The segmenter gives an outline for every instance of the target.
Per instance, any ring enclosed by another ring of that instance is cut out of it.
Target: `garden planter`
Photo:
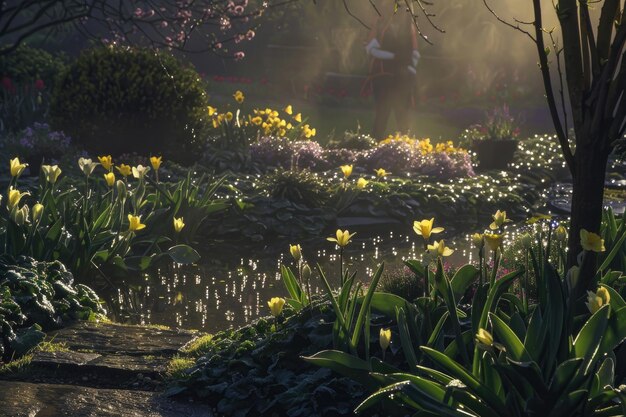
[[[482,171],[491,170],[503,170],[507,168],[508,164],[512,162],[515,152],[517,149],[518,141],[514,139],[507,139],[503,140],[483,140],[475,142],[472,147],[473,151],[477,153],[479,164],[478,169]]]

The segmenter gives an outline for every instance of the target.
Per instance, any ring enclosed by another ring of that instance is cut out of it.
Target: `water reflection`
[[[279,271],[282,263],[293,267],[293,261],[288,252],[289,242],[284,242],[279,249],[250,251],[249,256],[237,256],[237,247],[230,250],[208,250],[203,254],[200,266],[184,267],[174,265],[160,269],[153,274],[143,276],[139,282],[119,290],[115,296],[114,319],[142,324],[155,324],[194,329],[210,332],[243,325],[261,316],[269,314],[267,300],[274,296],[287,296]],[[358,233],[343,255],[350,269],[357,268],[359,281],[369,282],[377,266],[384,261],[388,272],[404,268],[403,261],[409,259],[421,259],[423,249],[420,237],[414,234],[401,234],[391,231],[384,235],[359,239]],[[302,244],[303,254],[310,265],[320,264],[333,285],[339,281],[339,256],[332,244],[321,238],[314,241]],[[446,245],[455,249],[454,254],[445,260],[454,267],[472,260],[476,255],[472,249],[469,236],[461,236],[454,239],[446,239]],[[323,292],[319,279],[312,279],[312,291]],[[124,311],[119,311],[119,305],[125,306]]]

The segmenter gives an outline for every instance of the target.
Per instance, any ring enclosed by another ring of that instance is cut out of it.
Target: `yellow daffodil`
[[[137,216],[130,214],[128,214],[129,226],[129,231],[132,232],[144,229],[146,225],[141,223],[141,216]]]
[[[95,162],[88,158],[84,158],[83,157],[79,158],[78,163],[79,167],[84,174],[88,177],[92,174],[94,170],[99,164]]]
[[[492,346],[494,341],[492,334],[486,330],[482,328],[479,328],[478,332],[476,335],[476,340],[481,344],[487,346]]]
[[[30,193],[26,192],[23,193],[18,190],[13,188],[14,187],[10,187],[8,195],[8,203],[7,203],[9,211],[10,211],[19,204],[21,198],[29,194]]]
[[[289,115],[292,115],[293,111],[293,109],[291,105],[289,105],[284,108],[284,112]]]
[[[443,232],[445,228],[439,227],[433,228],[434,218],[429,220],[425,219],[421,221],[414,221],[413,230],[414,228],[415,233],[423,237],[424,240],[427,241],[430,239],[431,234],[437,234]]]
[[[240,104],[243,103],[243,102],[245,98],[244,93],[238,90],[233,94],[233,96],[236,102]]]
[[[291,255],[297,263],[301,258],[302,256],[301,253],[301,248],[300,244],[295,244],[297,245],[290,245],[290,251]]]
[[[500,228],[506,223],[511,222],[511,220],[507,218],[506,211],[502,211],[498,210],[497,211],[493,216],[494,221],[489,226],[491,230],[496,230]]]
[[[218,109],[211,106],[208,106],[208,114],[210,117],[214,115],[215,113],[216,115],[217,110]]]
[[[591,313],[593,314],[598,311],[601,307],[610,303],[610,294],[605,287],[599,287],[595,293],[591,291],[587,292],[588,296],[586,305]]]
[[[478,247],[481,247],[484,243],[484,241],[483,234],[478,233],[474,233],[471,238],[474,245]]]
[[[555,233],[555,239],[560,242],[564,242],[567,240],[568,234],[567,230],[566,229],[563,225],[559,225],[556,229],[554,233]]]
[[[350,234],[348,230],[342,231],[339,228],[336,232],[336,238],[334,237],[328,237],[327,240],[333,242],[334,242],[339,246],[343,248],[349,244],[352,238],[356,233],[354,233]]]
[[[37,203],[33,206],[32,211],[32,218],[34,223],[38,223],[40,220],[43,213],[44,207],[41,203]]]
[[[428,245],[427,247],[430,253],[436,256],[442,257],[446,257],[451,255],[451,254],[455,251],[445,246],[445,244],[444,240],[440,240],[439,242],[435,241],[432,245]]]
[[[604,241],[597,233],[590,232],[585,229],[581,229],[580,232],[581,245],[585,251],[601,252],[605,251]]]
[[[484,236],[485,241],[490,250],[495,251],[499,248],[500,248],[503,242],[503,235],[499,234],[495,234],[485,233]]]
[[[178,233],[184,228],[185,224],[182,217],[179,218],[173,218],[173,226],[176,233]]]
[[[130,166],[125,164],[121,164],[118,166],[116,166],[116,168],[121,175],[125,177],[127,177],[132,174],[132,170]]]
[[[298,122],[299,123],[303,122],[302,121],[302,117],[301,113],[299,113],[294,116],[294,120]]]
[[[390,344],[392,334],[390,329],[385,329],[381,328],[379,334],[379,342],[380,346],[384,353],[385,350],[386,351]]]
[[[106,155],[108,156],[98,156],[98,159],[100,163],[105,170],[109,171],[111,170],[113,165],[112,160],[112,156],[110,155]]]
[[[151,156],[150,158],[150,162],[152,166],[152,167],[155,171],[159,169],[161,165],[162,161],[162,157],[161,156],[157,157],[155,156]]]
[[[340,168],[345,178],[348,178],[352,173],[353,169],[353,165],[344,165],[340,167]]]
[[[274,317],[279,317],[282,312],[285,303],[285,299],[280,297],[272,297],[269,302],[268,300],[268,305],[270,309],[271,313]]]
[[[385,169],[381,168],[374,170],[377,176],[377,177],[381,178],[391,174],[391,173],[386,171]]]
[[[22,173],[24,169],[29,165],[25,163],[20,163],[19,158],[15,158],[10,160],[10,172],[12,177],[19,177]]]
[[[115,175],[113,172],[109,172],[103,175],[106,182],[109,187],[113,187],[115,184]]]
[[[62,171],[61,170],[57,165],[52,166],[48,165],[43,165],[42,164],[41,169],[44,173],[45,178],[48,183],[51,184],[55,184]]]
[[[358,189],[363,189],[368,185],[369,181],[368,181],[364,178],[359,178],[356,185]]]
[[[141,179],[145,178],[146,173],[150,171],[150,167],[144,167],[143,165],[139,165],[137,166],[132,168],[132,173],[134,178]]]

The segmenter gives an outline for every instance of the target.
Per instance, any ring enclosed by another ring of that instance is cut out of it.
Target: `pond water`
[[[274,249],[249,249],[238,247],[216,250],[209,248],[204,251],[199,265],[182,267],[174,265],[160,269],[155,274],[142,276],[141,281],[118,291],[111,306],[115,320],[143,324],[156,324],[213,332],[231,327],[238,327],[269,313],[267,302],[272,296],[287,296],[279,270],[282,263],[293,267],[294,262],[289,253],[289,242],[275,242]],[[375,236],[365,237],[358,233],[346,250],[344,258],[350,270],[356,270],[358,279],[365,283],[369,282],[377,266],[384,261],[386,274],[404,268],[403,261],[409,259],[419,259],[423,251],[420,237],[411,230],[410,234],[391,231]],[[322,238],[302,243],[303,255],[312,267],[318,262],[333,285],[337,284],[339,277],[339,260],[338,251],[332,243]],[[458,236],[446,244],[456,250],[454,254],[445,260],[453,267],[471,261],[475,251],[471,247],[469,236]],[[312,280],[313,291],[318,292],[324,291],[318,278]]]

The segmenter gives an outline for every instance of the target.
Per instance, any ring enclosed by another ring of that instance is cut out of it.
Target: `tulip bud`
[[[278,317],[282,312],[285,303],[285,299],[280,297],[273,297],[268,303],[271,313],[274,317]]]
[[[532,247],[532,240],[533,240],[530,234],[526,233],[525,233],[520,236],[520,240],[524,249],[531,249]]]
[[[389,329],[382,329],[381,327],[379,335],[379,341],[381,348],[384,352],[389,347],[391,339],[391,330]]]
[[[302,269],[302,276],[303,280],[308,282],[312,274],[312,271],[309,265],[307,264],[305,264]]]
[[[565,227],[561,225],[559,225],[555,231],[555,239],[560,242],[565,242],[567,239],[567,231]]]
[[[295,261],[298,262],[301,258],[302,256],[301,251],[301,247],[298,243],[297,245],[290,245],[290,252]]]
[[[34,223],[39,223],[40,220],[44,210],[44,206],[40,203],[36,203],[33,207],[32,212],[32,218]]]
[[[14,209],[11,213],[11,217],[14,222],[15,223],[20,226],[24,225],[28,220],[28,216],[29,212],[28,206],[24,205],[21,209]]]
[[[127,189],[126,185],[123,180],[119,180],[116,182],[116,186],[118,197],[122,199],[126,199],[127,195]]]
[[[490,332],[489,332],[482,328],[481,327],[476,335],[476,339],[481,345],[488,346],[492,346],[493,344],[493,337]]]

